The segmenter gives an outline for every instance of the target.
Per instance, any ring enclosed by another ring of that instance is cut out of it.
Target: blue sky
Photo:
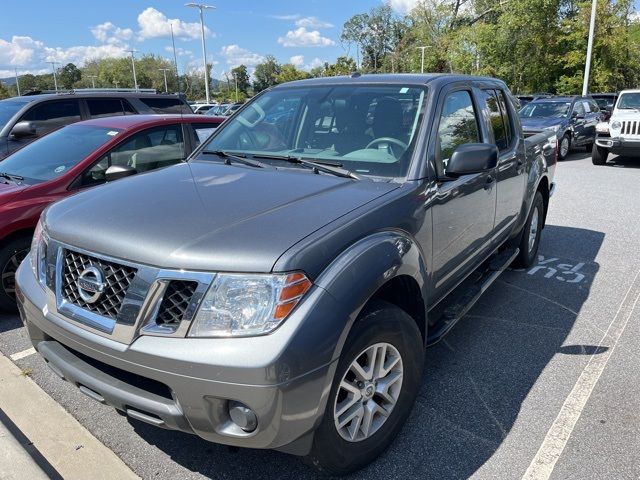
[[[81,64],[89,58],[127,55],[126,50],[135,49],[140,53],[153,53],[172,58],[169,23],[173,23],[180,71],[198,69],[202,59],[198,10],[184,6],[185,1],[153,0],[134,1],[114,0],[107,1],[29,0],[28,7],[22,2],[4,2],[0,19],[0,78],[11,76],[15,67],[21,73],[42,73],[51,69],[47,61]],[[262,60],[265,55],[273,54],[282,62],[290,62],[307,69],[346,53],[339,43],[340,28],[349,17],[379,4],[381,0],[211,0],[216,9],[205,12],[205,23],[207,27],[207,56],[214,64],[214,77],[242,63],[251,67]],[[389,0],[398,11],[405,11],[417,0]]]

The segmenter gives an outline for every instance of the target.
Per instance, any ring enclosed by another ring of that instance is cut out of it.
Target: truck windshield
[[[210,152],[220,151],[252,157],[277,167],[295,168],[291,165],[278,161],[278,157],[300,158],[343,168],[361,175],[393,178],[406,176],[423,114],[426,87],[395,85],[326,85],[320,86],[277,88],[263,94],[225,123],[204,149]],[[207,155],[205,160],[224,161],[220,156]]]
[[[11,175],[23,177],[25,183],[30,184],[42,183],[60,176],[76,165],[99,147],[118,135],[121,130],[102,127],[71,125],[51,133],[27,145],[0,162],[0,171]]]
[[[571,102],[531,102],[521,109],[520,114],[521,118],[534,118],[532,117],[548,118],[552,117],[559,118],[564,117],[568,115],[571,104]]]
[[[619,109],[636,109],[636,110],[640,109],[640,92],[635,92],[633,93],[625,93],[620,96],[617,107]]]

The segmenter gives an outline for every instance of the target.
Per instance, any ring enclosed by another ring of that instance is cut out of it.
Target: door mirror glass
[[[478,173],[494,169],[496,167],[498,159],[498,150],[497,146],[483,143],[470,143],[459,146],[453,153],[447,165],[447,175],[451,177],[456,177],[467,174]]]
[[[105,175],[105,181],[113,181],[122,178],[134,175],[138,172],[136,169],[130,166],[124,165],[112,165],[106,170]]]
[[[28,121],[21,121],[16,124],[11,131],[11,136],[19,138],[27,137],[36,135],[36,128],[34,124]]]

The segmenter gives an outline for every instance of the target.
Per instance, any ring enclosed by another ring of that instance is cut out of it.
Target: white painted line
[[[539,449],[522,478],[526,480],[544,480],[549,479],[576,425],[587,402],[610,358],[640,298],[640,272],[637,273],[616,314],[599,343],[598,347],[609,346],[605,352],[592,355],[562,407]],[[596,352],[602,349],[596,348]]]
[[[22,359],[31,355],[35,354],[36,352],[35,348],[32,347],[23,351],[10,355],[10,360],[15,361]]]

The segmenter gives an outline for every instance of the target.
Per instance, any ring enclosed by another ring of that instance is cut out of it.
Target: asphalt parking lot
[[[373,464],[352,478],[544,478],[551,471],[551,478],[640,478],[640,384],[637,379],[640,365],[640,225],[640,161],[617,158],[606,167],[594,167],[585,153],[575,152],[556,171],[557,186],[542,239],[539,264],[526,271],[507,271],[445,340],[427,351],[423,386],[409,422],[391,448]],[[15,361],[25,371],[30,368],[33,379],[144,479],[239,478],[314,478],[314,474],[297,459],[277,452],[229,449],[186,434],[161,430],[118,415],[113,409],[96,403],[56,377],[36,354]],[[0,316],[0,351],[8,356],[26,350],[31,346],[17,316]]]

